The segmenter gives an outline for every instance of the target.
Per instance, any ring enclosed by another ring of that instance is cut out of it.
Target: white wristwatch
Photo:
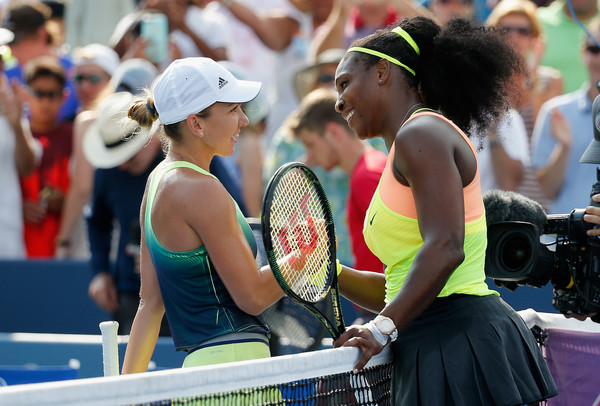
[[[384,347],[388,342],[388,338],[391,343],[397,339],[398,333],[397,329],[392,319],[386,316],[378,315],[376,318],[367,324],[367,328],[371,331],[378,342]]]

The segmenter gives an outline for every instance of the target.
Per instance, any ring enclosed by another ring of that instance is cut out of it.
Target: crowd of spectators
[[[579,157],[593,137],[591,104],[598,93],[595,83],[600,79],[600,35],[597,0],[425,0],[147,0],[1,0],[0,50],[4,73],[0,78],[0,149],[3,192],[0,196],[0,259],[89,259],[95,276],[89,292],[100,306],[115,313],[119,302],[106,294],[99,281],[113,285],[123,271],[131,278],[138,253],[130,248],[135,235],[132,212],[125,221],[117,208],[126,204],[139,205],[140,197],[127,185],[113,183],[123,179],[146,177],[154,162],[151,158],[142,170],[132,172],[133,156],[108,168],[95,166],[94,150],[85,150],[86,138],[97,134],[103,106],[117,99],[116,93],[140,94],[175,59],[202,55],[223,63],[236,77],[263,82],[261,95],[244,107],[251,124],[243,129],[235,156],[215,159],[210,170],[221,180],[247,217],[260,217],[263,187],[279,165],[294,159],[317,165],[290,128],[302,100],[314,89],[334,87],[335,68],[352,41],[407,16],[426,15],[443,24],[457,16],[469,18],[484,26],[503,31],[525,60],[528,70],[508,112],[488,134],[479,134],[482,186],[519,191],[540,202],[549,213],[560,213],[588,205],[590,187],[597,177],[594,165],[579,163]],[[315,169],[331,201],[336,223],[339,259],[346,264],[355,262],[346,212],[353,168]],[[106,194],[116,199],[126,187],[130,201],[107,200]],[[384,145],[369,141],[376,150],[387,152]],[[138,286],[134,283],[127,287],[134,296]]]

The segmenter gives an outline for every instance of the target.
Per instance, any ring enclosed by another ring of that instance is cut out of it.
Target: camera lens
[[[527,265],[531,257],[531,245],[526,235],[518,233],[515,233],[504,240],[500,248],[499,255],[500,253],[500,261],[505,269],[511,272],[515,272],[520,270]]]

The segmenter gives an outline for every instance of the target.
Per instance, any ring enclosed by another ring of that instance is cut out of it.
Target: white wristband
[[[372,320],[366,324],[365,325],[365,326],[373,335],[376,340],[383,346],[387,345],[388,344],[389,336],[381,332],[377,326],[375,325],[374,320]]]

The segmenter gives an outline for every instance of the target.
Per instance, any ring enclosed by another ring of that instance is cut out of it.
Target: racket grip
[[[103,371],[105,376],[114,376],[119,375],[118,336],[117,335],[119,323],[116,321],[104,321],[99,324],[102,336]]]

